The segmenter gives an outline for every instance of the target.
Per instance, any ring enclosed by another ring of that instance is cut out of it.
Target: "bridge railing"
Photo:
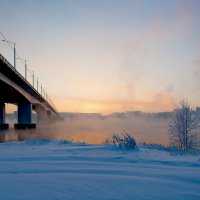
[[[35,75],[34,71],[27,67],[26,62],[26,60],[22,59],[16,54],[14,57],[20,59],[22,62],[23,60],[25,61],[24,66],[24,70],[19,70],[15,67],[1,54],[0,55],[0,59],[14,71],[16,72],[18,76],[26,82],[28,82],[26,83],[45,100],[46,100],[51,107],[57,112],[57,110],[53,102],[41,83],[40,83],[38,79]],[[7,39],[0,31],[0,34],[5,42]],[[27,75],[29,72],[29,75],[32,74],[32,81]],[[8,42],[9,47],[14,51],[14,49]],[[16,67],[16,60],[14,60],[15,65]],[[24,71],[24,74],[23,72]]]
[[[54,104],[48,94],[43,91],[45,90],[39,90],[39,88],[35,88],[35,85],[27,80],[18,70],[15,70],[17,69],[13,67],[7,59],[5,59],[5,58],[1,53],[0,55],[0,59],[15,72],[18,76],[19,77],[24,80],[27,84],[28,85],[37,93],[45,100],[46,100],[53,109],[57,112],[57,110]]]

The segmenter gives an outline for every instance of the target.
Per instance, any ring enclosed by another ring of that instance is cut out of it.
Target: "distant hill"
[[[117,112],[106,115],[105,115],[98,113],[79,113],[67,112],[63,112],[59,113],[61,118],[69,119],[73,120],[74,119],[107,119],[111,118],[111,119],[115,118],[124,119],[129,119],[137,117],[138,118],[142,118],[163,119],[167,119],[172,116],[172,113],[174,112],[167,112],[151,113],[147,113],[139,111],[128,111],[126,112]]]
[[[164,112],[150,113],[138,111],[128,111],[126,112],[115,112],[110,114],[104,115],[100,113],[85,113],[67,112],[60,112],[59,114],[62,119],[67,119],[71,120],[78,119],[99,119],[103,120],[106,119],[114,119],[112,118],[118,119],[122,119],[141,118],[161,120],[166,120],[172,117],[173,112]],[[6,118],[9,120],[16,120],[17,118],[17,112],[15,111],[16,112],[6,114]],[[200,117],[200,107],[197,107],[195,111],[194,112],[198,114]],[[33,119],[36,120],[36,115],[34,112],[33,117]]]

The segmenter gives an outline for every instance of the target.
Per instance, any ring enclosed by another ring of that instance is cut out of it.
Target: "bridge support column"
[[[38,123],[42,123],[48,121],[47,118],[48,120],[47,115],[47,114],[45,110],[39,110],[37,113],[37,121]]]
[[[22,104],[18,104],[18,124],[31,124],[32,122],[32,104],[30,103],[20,103]]]
[[[30,103],[19,103],[18,106],[18,124],[15,124],[15,128],[18,129],[35,128],[36,128],[36,124],[32,124],[32,104]]]
[[[9,125],[7,124],[5,124],[5,103],[0,103],[0,130],[7,129],[8,129]]]

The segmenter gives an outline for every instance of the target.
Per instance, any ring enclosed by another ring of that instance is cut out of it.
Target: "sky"
[[[36,76],[48,92],[59,112],[91,112],[106,113],[138,110],[149,112],[172,111],[182,99],[187,99],[193,107],[200,106],[200,94],[199,90],[200,76],[200,0],[194,0],[79,0],[0,0],[0,30],[8,40],[16,42],[17,55],[22,58],[27,59],[28,68],[34,71]],[[5,42],[0,41],[0,52],[13,64],[13,52]],[[24,64],[18,59],[16,68],[24,75]],[[29,79],[32,82],[30,70]]]

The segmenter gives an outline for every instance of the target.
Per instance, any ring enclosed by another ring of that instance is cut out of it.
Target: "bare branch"
[[[168,131],[170,135],[171,143],[176,146],[181,148],[184,150],[186,150],[190,148],[195,148],[197,143],[197,132],[194,132],[199,128],[200,124],[200,118],[196,115],[194,111],[191,107],[189,103],[186,101],[184,100],[180,102],[180,106],[174,111],[174,115],[169,123]]]

